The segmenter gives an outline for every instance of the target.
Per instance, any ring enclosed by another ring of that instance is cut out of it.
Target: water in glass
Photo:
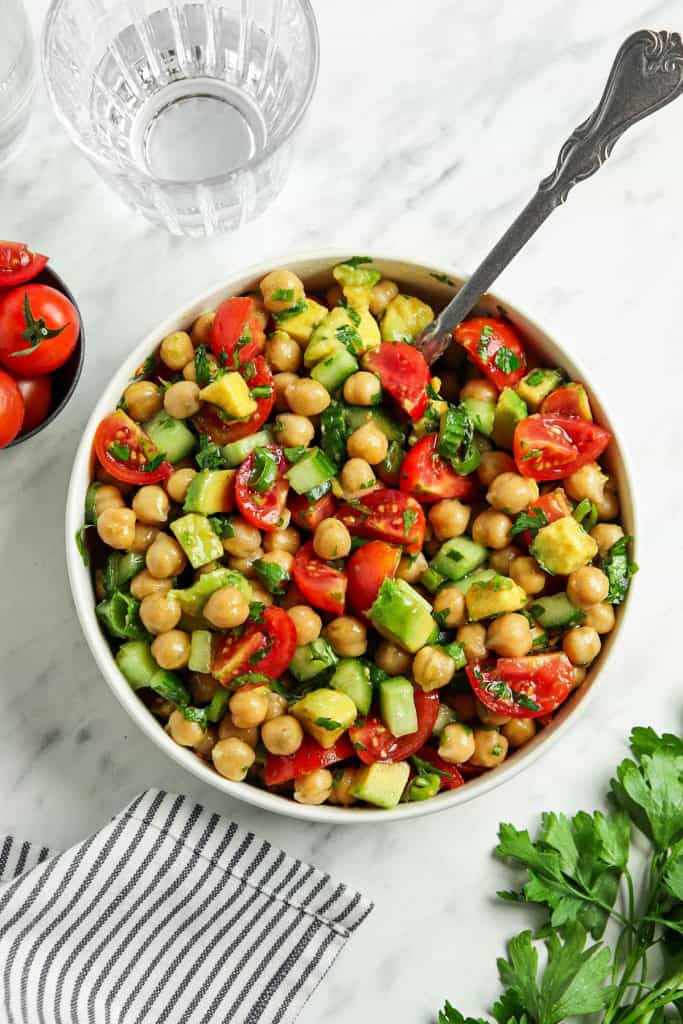
[[[22,0],[0,0],[0,166],[9,161],[19,150],[28,123],[34,83],[35,64],[33,39]]]

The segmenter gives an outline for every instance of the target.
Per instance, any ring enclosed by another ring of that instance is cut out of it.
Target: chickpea
[[[488,649],[486,643],[486,628],[480,623],[468,623],[460,627],[456,635],[457,641],[463,645],[465,655],[468,662],[483,660],[486,656]]]
[[[302,804],[319,805],[325,802],[331,793],[333,780],[332,773],[326,769],[319,769],[295,778],[294,789],[294,800]]]
[[[474,729],[474,752],[469,760],[471,764],[479,767],[490,768],[497,766],[505,759],[508,749],[508,740],[497,729]]]
[[[541,570],[538,564],[534,558],[530,556],[523,556],[514,559],[510,566],[509,574],[513,580],[527,592],[527,594],[534,595],[540,593],[545,587],[547,580],[545,573]]]
[[[376,483],[376,477],[369,463],[364,458],[352,458],[346,462],[341,472],[340,481],[346,497],[351,498],[361,495],[374,487]]]
[[[172,417],[176,419],[186,419],[198,412],[201,406],[200,391],[199,387],[194,381],[184,380],[172,384],[166,391],[164,395],[164,410]]]
[[[159,387],[151,381],[142,380],[133,382],[124,390],[123,401],[128,415],[137,422],[143,422],[153,417],[162,408],[162,399]]]
[[[247,294],[253,301],[252,319],[264,333],[268,323],[268,312],[266,311],[262,296],[256,292],[251,292]]]
[[[398,295],[399,291],[398,285],[394,282],[388,279],[382,278],[371,288],[369,308],[373,315],[378,317],[382,315],[390,301]]]
[[[411,654],[390,640],[382,639],[376,644],[374,659],[379,668],[391,676],[406,675],[409,671],[413,660]]]
[[[190,654],[190,637],[184,630],[172,629],[156,636],[151,645],[151,651],[157,663],[162,669],[175,670],[186,667]]]
[[[575,689],[579,688],[584,683],[587,674],[586,669],[580,666],[573,666],[573,679],[572,688]]]
[[[600,603],[592,606],[586,610],[585,615],[584,625],[591,627],[599,634],[607,634],[614,628],[615,620],[615,613],[612,604]]]
[[[607,479],[596,462],[589,462],[565,479],[565,489],[568,495],[577,502],[587,498],[597,504],[602,500]]]
[[[589,566],[584,566],[569,574],[567,581],[567,594],[572,603],[581,609],[585,609],[603,602],[607,596],[609,589],[609,581],[606,575],[597,567]]]
[[[175,539],[164,533],[160,533],[146,552],[146,565],[151,575],[157,578],[164,578],[177,575],[185,568],[187,560],[183,550]]]
[[[218,740],[217,730],[214,725],[209,725],[203,735],[199,743],[194,746],[194,750],[204,759],[209,760],[213,749]]]
[[[161,486],[155,485],[148,485],[140,488],[133,497],[132,507],[138,520],[148,525],[160,526],[168,520],[169,504],[169,499],[167,494]]]
[[[466,616],[464,594],[454,586],[444,586],[436,595],[433,601],[433,607],[435,612],[439,613],[441,620],[445,626],[450,628],[460,626],[464,623]]]
[[[229,707],[233,723],[239,728],[248,729],[261,725],[266,719],[269,705],[267,691],[263,688],[246,689],[241,688],[230,698]]]
[[[343,806],[350,806],[355,803],[356,799],[352,794],[351,791],[356,779],[356,770],[350,767],[341,767],[332,771],[333,778],[332,789],[328,799],[331,804]]]
[[[316,527],[313,539],[314,552],[321,558],[328,560],[347,557],[351,550],[351,536],[346,526],[338,520],[330,518],[324,520]]]
[[[251,600],[254,602],[258,602],[268,606],[272,605],[274,602],[274,596],[257,580],[253,578],[250,582],[251,590]]]
[[[219,739],[225,739],[236,738],[253,748],[257,745],[259,738],[259,731],[257,727],[246,729],[237,727],[233,721],[231,716],[228,712],[221,720],[218,731]]]
[[[336,283],[326,290],[326,304],[331,309],[342,304],[344,297],[343,292],[339,284]]]
[[[306,417],[290,413],[282,413],[275,418],[274,431],[278,443],[286,447],[294,447],[300,445],[307,447],[311,442],[315,434],[315,429],[311,420]]]
[[[601,643],[598,632],[590,626],[579,626],[568,631],[563,640],[563,650],[573,665],[584,667],[592,662],[600,651]]]
[[[295,340],[290,337],[284,330],[276,330],[266,342],[266,359],[275,372],[290,372],[294,373],[299,369],[302,358],[302,350]]]
[[[285,399],[291,411],[296,414],[309,417],[322,413],[331,401],[329,393],[323,385],[310,378],[303,378],[289,385],[285,391]]]
[[[193,702],[196,704],[204,704],[209,703],[221,688],[220,684],[209,673],[203,673],[193,672],[190,676],[190,686]]]
[[[482,724],[489,727],[495,727],[503,725],[507,723],[511,720],[509,716],[495,712],[485,706],[481,701],[476,700],[476,714]]]
[[[336,654],[342,657],[359,657],[364,654],[367,648],[367,631],[365,625],[358,619],[347,615],[334,618],[325,628],[323,632]]]
[[[492,509],[487,509],[478,515],[472,524],[472,538],[478,543],[498,551],[509,544],[512,521],[505,513]]]
[[[103,511],[97,520],[97,532],[102,541],[109,547],[120,550],[129,549],[135,540],[135,530],[136,520],[135,513],[131,509],[110,507]]]
[[[199,723],[187,720],[183,715],[181,711],[176,709],[171,714],[168,721],[168,731],[174,741],[178,744],[185,747],[195,747],[201,742],[204,737],[204,731]]]
[[[138,600],[142,601],[145,597],[155,593],[166,593],[173,587],[173,580],[169,578],[155,578],[145,568],[135,576],[131,581],[130,590],[132,596]]]
[[[305,298],[304,285],[298,276],[286,269],[273,270],[262,279],[259,286],[262,294],[265,308],[270,312],[280,312]],[[275,297],[278,293],[283,297]]]
[[[281,549],[276,549],[263,554],[261,561],[267,564],[274,564],[279,566],[286,574],[291,575],[293,565],[294,557],[291,552]]]
[[[343,384],[343,396],[346,402],[354,405],[365,406],[371,406],[377,404],[381,398],[381,386],[379,380],[373,373],[366,371],[359,371],[350,375]]]
[[[115,486],[106,484],[102,484],[95,490],[94,505],[94,514],[96,522],[105,511],[125,508],[125,501],[119,489]]]
[[[175,331],[162,340],[159,353],[162,360],[170,369],[180,371],[194,356],[194,350],[190,336],[186,331]]]
[[[487,492],[487,500],[492,507],[500,511],[504,511],[510,515],[516,515],[538,498],[539,492],[536,482],[513,472],[503,472],[494,478]]]
[[[455,663],[451,657],[440,648],[428,645],[420,649],[415,655],[412,666],[412,674],[417,685],[424,691],[428,692],[446,685],[450,682],[455,673]]]
[[[446,694],[444,698],[446,703],[453,709],[459,722],[470,722],[476,720],[476,700],[471,692],[458,692],[452,695]]]
[[[130,546],[129,550],[136,553],[145,553],[151,545],[159,532],[157,527],[147,525],[137,522],[135,526],[134,540]]]
[[[449,763],[461,764],[469,760],[473,754],[475,749],[474,733],[470,726],[460,722],[447,724],[441,735],[438,750],[439,756]]]
[[[255,754],[252,747],[235,737],[219,740],[213,748],[211,754],[214,767],[220,775],[234,782],[239,782],[244,779],[255,760]]]
[[[528,654],[532,646],[531,630],[527,619],[519,613],[506,613],[493,620],[488,628],[487,637],[487,647],[503,657],[522,657]]]
[[[277,550],[284,551],[294,555],[300,546],[300,536],[297,530],[291,526],[283,529],[279,529],[266,533],[263,540],[263,547],[266,552],[271,552]]]
[[[457,499],[444,499],[435,503],[429,510],[428,517],[435,535],[440,540],[445,540],[462,535],[467,528],[470,516],[471,510],[468,506],[463,504]]]
[[[210,342],[213,322],[215,318],[215,310],[201,314],[193,323],[191,329],[191,338],[194,346],[204,345],[208,346]]]
[[[607,555],[612,546],[624,535],[623,529],[616,524],[599,523],[591,530],[590,535],[597,542],[599,555],[602,559]]]
[[[516,473],[516,466],[511,456],[504,452],[497,450],[495,451],[485,451],[481,453],[480,463],[478,468],[477,473],[481,482],[484,487],[490,487],[496,477],[504,473]]]
[[[184,380],[194,382],[196,383],[196,364],[194,359],[188,362],[183,368],[182,373]]]
[[[268,705],[265,722],[286,715],[288,708],[288,703],[286,697],[271,690],[267,692]]]
[[[459,395],[459,382],[458,377],[455,371],[451,369],[444,369],[440,375],[440,387],[439,391],[440,397],[450,402],[457,403]]]
[[[168,594],[163,592],[146,595],[141,602],[139,612],[142,623],[149,632],[155,634],[161,634],[174,629],[180,620],[182,612],[179,602]]]
[[[231,556],[228,560],[228,567],[233,570],[239,572],[247,578],[252,580],[257,576],[254,567],[254,562],[262,558],[264,553],[260,547],[257,551],[249,552],[246,556],[242,557]]]
[[[261,543],[261,535],[258,529],[239,518],[235,517],[231,520],[232,536],[223,538],[223,547],[227,553],[236,557],[244,557],[260,549]]]
[[[618,516],[620,507],[618,496],[615,488],[612,482],[608,480],[601,500],[596,501],[596,506],[600,520],[610,520],[614,519]]]
[[[175,470],[168,479],[165,484],[167,493],[171,499],[178,504],[182,504],[185,500],[189,486],[196,475],[196,471],[189,467]]]
[[[508,742],[510,747],[517,748],[522,746],[535,736],[537,729],[534,719],[527,718],[525,719],[511,719],[501,730],[503,735]]]
[[[363,459],[371,465],[376,465],[385,459],[388,449],[388,441],[386,435],[370,420],[354,431],[347,440],[347,450],[350,457]]]
[[[512,564],[518,559],[522,552],[511,544],[501,549],[492,552],[489,559],[489,566],[501,575],[510,576]]]
[[[498,398],[498,391],[494,384],[483,378],[475,378],[465,383],[460,392],[460,399],[471,398],[480,401],[491,403],[496,403]]]
[[[215,591],[208,599],[203,610],[204,617],[213,625],[221,629],[230,629],[243,624],[249,616],[249,604],[239,589],[229,586]]]
[[[422,575],[428,567],[427,559],[420,551],[417,555],[402,555],[396,575],[407,582],[413,584],[419,582]]]
[[[297,752],[303,741],[303,731],[299,722],[295,717],[288,714],[282,714],[264,722],[261,729],[261,736],[263,744],[270,753],[277,755],[287,755]]]
[[[300,604],[289,608],[288,613],[296,628],[297,634],[297,645],[301,645],[313,642],[319,637],[322,626],[322,621],[319,615],[311,608],[305,605]]]
[[[286,389],[292,384],[296,382],[300,379],[297,374],[289,372],[276,373],[273,379],[275,394],[274,408],[276,412],[286,412],[289,408],[285,395]]]

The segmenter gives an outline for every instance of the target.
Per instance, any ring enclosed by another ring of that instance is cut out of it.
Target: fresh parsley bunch
[[[621,762],[610,784],[610,813],[544,814],[537,839],[509,824],[501,824],[496,855],[524,869],[527,879],[521,890],[500,892],[501,898],[519,903],[531,903],[543,909],[545,921],[536,936],[526,930],[509,941],[507,959],[498,959],[498,971],[503,990],[490,1012],[497,1024],[559,1024],[566,1019],[595,1014],[602,1024],[664,1024],[665,1020],[683,1021],[683,739],[670,734],[658,735],[650,728],[634,728],[630,741],[632,757]],[[647,862],[637,885],[629,863],[635,829],[647,844]],[[448,1002],[438,1015],[438,1024],[489,1024],[483,1019],[465,1017]],[[615,926],[617,937],[612,947],[602,939],[609,922]],[[542,965],[538,957],[541,941],[547,949]]]

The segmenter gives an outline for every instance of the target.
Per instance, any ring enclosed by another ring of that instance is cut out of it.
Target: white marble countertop
[[[502,788],[460,809],[401,824],[351,828],[308,826],[230,801],[171,764],[129,721],[100,677],[79,630],[67,585],[63,546],[63,509],[71,461],[92,401],[131,346],[169,311],[233,269],[277,254],[331,245],[390,250],[471,270],[553,165],[560,142],[592,109],[620,40],[637,27],[681,28],[677,0],[654,3],[645,10],[636,0],[526,0],[524,5],[485,0],[428,0],[417,12],[413,3],[316,0],[323,47],[320,79],[289,184],[273,208],[238,235],[199,241],[172,238],[125,209],[61,132],[40,87],[26,150],[0,177],[0,234],[47,252],[78,298],[88,330],[87,360],[77,396],[52,430],[33,442],[0,455],[0,565],[2,574],[0,760],[0,829],[55,846],[76,842],[148,785],[190,792],[209,806],[366,891],[377,907],[307,1008],[301,1022],[428,1024],[445,996],[470,1013],[482,1013],[496,993],[494,958],[521,920],[515,911],[495,904],[492,893],[508,880],[490,855],[500,819],[533,828],[542,809],[589,809],[601,803],[610,771],[625,752],[625,738],[633,723],[679,729],[683,697],[677,670],[680,590],[683,425],[680,309],[683,232],[683,100],[629,132],[599,176],[577,189],[500,281],[500,291],[531,312],[588,366],[631,453],[639,502],[641,570],[632,618],[587,715],[543,760]],[[31,16],[38,27],[47,3],[29,0]]]

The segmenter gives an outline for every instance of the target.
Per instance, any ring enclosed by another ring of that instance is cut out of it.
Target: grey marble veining
[[[2,574],[0,760],[0,829],[57,846],[74,842],[104,821],[137,791],[149,785],[191,792],[209,806],[364,889],[377,906],[301,1017],[302,1022],[427,1024],[445,996],[471,1013],[482,1013],[494,992],[494,958],[521,917],[491,897],[508,879],[490,857],[500,819],[533,827],[542,808],[590,808],[602,802],[609,771],[624,753],[627,731],[637,723],[678,730],[683,716],[683,689],[678,668],[683,436],[681,339],[683,100],[629,132],[599,175],[578,188],[501,279],[498,289],[530,312],[584,362],[609,404],[631,457],[639,506],[641,572],[629,627],[613,656],[590,711],[558,747],[508,785],[461,809],[412,822],[348,829],[299,824],[233,803],[175,767],[145,740],[112,698],[83,642],[69,596],[63,553],[63,508],[71,461],[91,403],[129,348],[169,311],[235,268],[278,254],[332,245],[383,250],[471,269],[522,206],[537,182],[553,165],[560,142],[594,105],[620,40],[638,27],[681,29],[680,6],[673,0],[645,5],[629,0],[527,0],[523,5],[484,0],[429,0],[425,3],[316,0],[322,39],[321,76],[287,189],[265,216],[236,235],[198,242],[171,238],[126,210],[57,127],[41,87],[25,153],[0,176],[0,233],[48,253],[79,299],[89,336],[86,365],[76,398],[53,430],[31,443],[0,455],[0,570]],[[28,0],[37,27],[46,9],[45,0]]]

